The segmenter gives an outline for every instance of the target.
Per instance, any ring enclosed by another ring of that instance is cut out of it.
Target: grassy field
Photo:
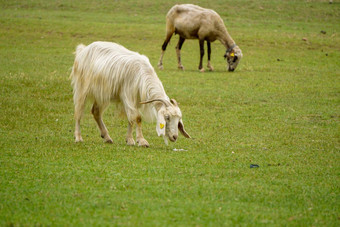
[[[212,62],[215,72],[198,73],[199,49],[198,41],[185,41],[182,51],[182,61],[186,71],[178,71],[174,49],[179,36],[173,37],[164,58],[164,71],[156,68],[165,34],[165,16],[170,7],[179,2],[174,0],[163,1],[153,0],[96,1],[64,0],[55,1],[41,0],[0,0],[0,226],[242,226],[340,226],[340,154],[340,107],[340,2],[336,0],[331,5],[325,0],[288,0],[284,1],[256,0],[238,0],[191,1],[204,7],[215,9],[222,17],[231,35],[243,51],[244,57],[234,73],[228,73],[223,56],[225,50],[219,42],[212,43]],[[190,140],[180,136],[178,141],[165,146],[162,139],[156,135],[155,124],[144,124],[144,135],[151,145],[149,149],[125,146],[127,121],[116,113],[113,104],[106,112],[104,120],[114,141],[113,145],[103,143],[88,105],[82,124],[84,143],[75,145],[73,135],[74,128],[72,92],[69,77],[74,58],[73,51],[78,43],[88,44],[98,40],[113,41],[149,57],[169,96],[179,101],[187,132],[192,136]],[[260,168],[250,168],[250,164],[257,164]]]

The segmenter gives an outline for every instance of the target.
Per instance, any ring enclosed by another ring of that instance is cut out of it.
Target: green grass
[[[74,130],[72,92],[68,77],[73,63],[73,52],[77,44],[103,40],[116,42],[148,56],[152,64],[156,67],[165,33],[165,16],[169,8],[178,1],[169,1],[73,1],[69,0],[53,1],[1,1],[0,8],[0,226],[90,226],[287,226],[339,226],[340,210],[339,126],[340,82],[340,2],[290,0],[284,1],[256,0],[224,1],[194,1],[201,6],[215,9],[222,17],[231,35],[243,51],[244,57],[234,73],[227,73],[221,43],[215,42],[212,46],[212,62],[216,72],[198,73],[199,49],[197,41],[185,41],[182,51],[182,61],[186,71],[178,71],[174,48],[179,37],[173,37],[164,58],[164,71],[156,70],[169,96],[176,99],[180,104],[186,129],[193,139],[189,140],[181,136],[177,142],[165,146],[162,139],[156,135],[154,124],[144,124],[144,135],[151,145],[149,149],[125,146],[127,122],[116,114],[114,104],[105,113],[104,120],[114,141],[113,145],[103,144],[88,105],[82,124],[84,143],[75,145],[73,135]],[[259,164],[259,168],[250,168],[250,164]],[[173,151],[176,147],[187,151]]]

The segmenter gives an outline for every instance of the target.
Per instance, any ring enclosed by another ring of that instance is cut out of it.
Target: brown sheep
[[[228,65],[228,71],[234,71],[242,57],[242,52],[227,31],[223,21],[219,15],[214,11],[210,9],[206,9],[196,5],[190,4],[174,5],[169,11],[166,17],[166,37],[162,47],[162,53],[158,65],[159,69],[163,69],[163,57],[167,46],[174,32],[180,36],[176,49],[178,64],[178,68],[183,70],[184,68],[181,61],[180,51],[185,39],[199,39],[200,51],[200,62],[198,67],[201,72],[205,72],[202,65],[202,61],[204,54],[204,41],[207,41],[208,57],[208,64],[207,66],[210,71],[213,71],[210,61],[211,51],[211,42],[218,40],[226,47],[226,54],[223,56],[226,58]]]

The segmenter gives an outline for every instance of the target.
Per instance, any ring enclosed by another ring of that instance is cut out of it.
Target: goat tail
[[[78,63],[76,59],[74,62],[73,68],[72,66],[72,71],[69,78],[72,79],[72,86],[75,82],[75,78],[74,78],[76,73],[78,69]],[[77,57],[80,53],[81,52],[87,47],[83,44],[79,44],[79,46],[78,44],[74,53]]]
[[[84,44],[80,44],[76,47],[76,51],[73,53],[77,56],[86,46]]]

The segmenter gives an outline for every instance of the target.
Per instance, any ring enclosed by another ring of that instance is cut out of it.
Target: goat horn
[[[153,100],[143,101],[145,102],[140,102],[140,104],[146,104],[151,103],[157,101],[159,101],[163,103],[163,105],[164,103],[167,108],[168,106],[169,108],[170,104],[167,100],[163,99],[151,99]]]

